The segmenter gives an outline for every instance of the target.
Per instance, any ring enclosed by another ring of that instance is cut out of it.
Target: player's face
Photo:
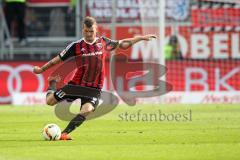
[[[93,42],[96,37],[97,29],[97,27],[95,23],[93,26],[89,28],[84,25],[83,28],[83,35],[86,41],[90,43]]]

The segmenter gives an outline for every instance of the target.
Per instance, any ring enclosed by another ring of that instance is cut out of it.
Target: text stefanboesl
[[[138,111],[134,113],[130,113],[126,112],[121,113],[118,115],[119,121],[144,121],[148,122],[157,121],[168,121],[183,122],[192,121],[192,112],[193,111],[189,110],[183,113],[178,112],[172,113],[164,113],[160,111],[162,110],[158,110],[154,112],[150,113],[145,113],[141,111],[143,110],[138,110]]]

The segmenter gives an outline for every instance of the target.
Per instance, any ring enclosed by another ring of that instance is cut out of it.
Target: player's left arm
[[[156,39],[157,38],[156,35],[152,34],[147,34],[149,35],[138,36],[131,38],[130,38],[119,40],[118,46],[117,48],[123,49],[127,49],[129,48],[136,43],[142,41],[149,41],[153,39]]]

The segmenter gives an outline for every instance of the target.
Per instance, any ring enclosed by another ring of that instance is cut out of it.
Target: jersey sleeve
[[[76,55],[75,54],[76,42],[75,44],[74,42],[70,44],[60,53],[59,54],[60,59],[64,61],[65,60]]]
[[[107,51],[111,51],[117,48],[119,44],[119,41],[117,40],[113,40],[106,37],[102,37],[105,43],[105,47]]]

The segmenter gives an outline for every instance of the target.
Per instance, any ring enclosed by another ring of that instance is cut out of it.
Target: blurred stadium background
[[[239,61],[240,55],[240,5],[238,0],[170,0],[166,1],[150,0],[101,0],[101,2],[96,0],[86,0],[76,1],[72,6],[70,0],[28,0],[26,18],[27,45],[22,46],[17,43],[16,32],[16,24],[13,30],[14,37],[7,36],[11,41],[10,45],[6,45],[4,37],[9,32],[6,26],[4,15],[4,6],[1,4],[0,44],[0,86],[1,90],[0,95],[0,104],[14,104],[23,105],[44,104],[44,95],[39,93],[44,92],[47,87],[47,77],[49,73],[35,76],[32,72],[32,65],[42,65],[66,47],[70,42],[81,38],[81,21],[84,17],[89,15],[95,17],[99,24],[99,34],[104,35],[113,39],[120,39],[137,35],[151,33],[159,35],[158,41],[151,41],[147,43],[141,43],[137,44],[127,51],[116,51],[127,54],[130,60],[141,62],[153,61],[165,65],[168,69],[166,76],[161,77],[173,85],[173,91],[164,96],[141,100],[141,102],[162,103],[194,103],[198,104],[211,103],[240,103],[239,89],[240,75]],[[106,74],[107,72],[104,90],[113,90],[109,76],[109,67],[107,67]],[[141,91],[147,88],[139,86],[134,89]],[[109,66],[109,55],[105,63]],[[36,94],[23,94],[27,92],[33,92]],[[138,83],[144,85],[144,81]],[[126,83],[124,88],[128,88]],[[114,76],[118,76],[116,72]]]

